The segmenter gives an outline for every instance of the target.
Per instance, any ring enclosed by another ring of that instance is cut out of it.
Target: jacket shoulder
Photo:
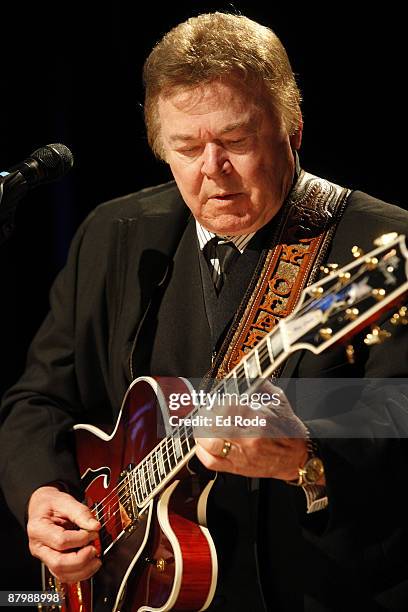
[[[112,219],[127,219],[135,218],[146,215],[149,216],[155,216],[177,214],[181,212],[185,212],[186,206],[174,181],[151,187],[145,188],[141,190],[103,203],[95,208],[91,215],[105,220]]]
[[[119,223],[136,224],[143,223],[143,219],[157,219],[157,227],[177,227],[184,224],[190,213],[182,198],[180,193],[174,181],[164,184],[143,189],[137,192],[113,199],[97,206],[85,219],[75,234],[73,243],[94,240],[102,243],[108,241],[113,227]]]
[[[359,216],[363,215],[367,220],[376,220],[380,224],[385,222],[397,225],[401,224],[406,230],[408,226],[408,212],[397,206],[381,200],[361,191],[353,191],[350,195],[345,213],[346,218],[349,216]]]
[[[374,248],[374,240],[383,234],[393,232],[408,234],[408,212],[399,207],[385,202],[360,191],[353,191],[350,195],[344,212],[337,226],[329,251],[327,260],[344,265],[352,259],[351,248],[355,245],[359,246],[367,253]]]

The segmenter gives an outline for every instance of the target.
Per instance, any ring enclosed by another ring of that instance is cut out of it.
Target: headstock
[[[284,321],[283,332],[292,348],[306,348],[318,354],[336,342],[348,344],[346,352],[351,363],[354,358],[353,348],[347,341],[362,329],[376,322],[381,315],[402,304],[408,292],[408,253],[405,243],[405,236],[393,233],[382,236],[375,241],[377,247],[365,255],[359,247],[353,247],[352,252],[355,260],[341,268],[334,264],[325,266],[321,269],[327,276],[304,290],[299,304],[295,311]],[[366,337],[365,341],[367,345],[378,344],[391,334],[375,325]],[[403,305],[392,317],[391,322],[395,325],[408,323],[408,310]]]

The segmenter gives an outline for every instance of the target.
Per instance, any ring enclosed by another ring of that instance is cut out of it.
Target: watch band
[[[306,497],[307,509],[307,515],[312,513],[323,509],[328,506],[328,497],[326,494],[326,485],[310,485],[302,487]]]

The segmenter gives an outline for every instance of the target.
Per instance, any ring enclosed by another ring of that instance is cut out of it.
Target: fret
[[[274,358],[276,359],[284,350],[281,333],[278,327],[276,331],[271,337],[271,346]]]
[[[194,448],[195,445],[194,434],[192,426],[188,426],[186,429],[187,437],[188,441],[189,449]]]
[[[239,392],[239,396],[249,388],[250,384],[250,383],[247,379],[244,366],[241,364],[236,368],[237,378],[237,383]]]
[[[138,468],[135,468],[133,475],[134,483],[135,487],[136,499],[139,506],[141,503],[141,497],[140,482],[138,478],[139,476],[139,472]]]
[[[166,457],[169,467],[169,472],[172,470],[174,466],[172,465],[171,458],[171,454],[169,450],[169,439],[167,436],[165,440],[166,448]]]
[[[236,377],[235,370],[233,370],[233,371],[224,381],[224,385],[226,389],[227,394],[231,396],[231,395],[236,394],[239,398],[239,390]]]
[[[170,473],[171,469],[171,465],[168,452],[167,442],[167,438],[164,438],[164,439],[162,443],[162,451],[163,461],[165,473],[166,475]]]
[[[147,461],[149,470],[149,473],[151,477],[152,488],[154,489],[156,486],[157,485],[155,477],[154,455],[154,454],[153,453]]]
[[[149,494],[147,493],[146,482],[144,472],[144,464],[143,462],[140,466],[139,471],[139,475],[141,487],[142,496],[143,494],[145,498]],[[143,502],[143,498],[141,501]]]
[[[216,387],[217,388],[213,389],[213,393],[217,395],[215,396],[221,400],[226,396],[228,395],[228,394],[226,390],[226,386],[225,381],[221,381]]]
[[[146,461],[145,460],[143,464],[143,469],[142,473],[144,478],[144,485],[146,492],[147,496],[148,495],[150,494],[152,490],[150,482],[149,475],[148,467],[146,463]],[[150,487],[150,492],[149,490]]]
[[[268,351],[270,358],[271,362],[271,366],[274,362],[274,353],[272,348],[271,341],[272,336],[270,335],[268,335],[266,339]]]
[[[158,448],[158,458],[159,470],[159,474],[166,475],[166,472],[163,457],[163,453],[162,442],[161,442]]]
[[[140,471],[138,467],[135,471],[135,477],[136,491],[137,501],[140,506],[142,502],[142,490],[140,478]]]
[[[257,366],[259,374],[259,376],[262,376],[263,372],[261,366],[259,356],[259,352],[258,347],[256,347],[254,355],[255,355],[255,359]]]
[[[244,366],[246,371],[247,377],[250,381],[257,379],[262,373],[260,369],[259,362],[257,358],[257,348],[244,360]]]
[[[156,487],[161,482],[159,470],[158,459],[158,449],[157,450],[156,448],[152,454],[152,458],[151,458],[153,469],[153,476]]]
[[[176,454],[177,458],[183,458],[184,456],[184,455],[181,443],[180,436],[178,435],[174,440],[174,441],[176,448]]]
[[[264,373],[271,366],[272,362],[269,353],[267,341],[265,338],[259,345],[257,349],[257,353],[262,373]]]
[[[176,450],[175,439],[173,435],[171,438],[171,443],[172,453],[173,459],[175,463],[176,466],[177,464],[177,455]]]
[[[190,443],[186,427],[184,424],[184,431],[183,438],[181,441],[183,449],[186,449],[182,452],[184,452],[184,455],[188,453],[190,449]]]

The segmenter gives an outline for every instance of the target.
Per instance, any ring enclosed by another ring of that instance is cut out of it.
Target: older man
[[[406,230],[407,214],[359,192],[352,192],[301,171],[297,159],[302,133],[300,97],[284,48],[272,31],[244,17],[217,13],[193,18],[170,31],[153,50],[145,65],[146,121],[150,146],[170,167],[175,181],[99,206],[83,224],[73,242],[67,265],[52,289],[51,310],[30,349],[26,374],[7,394],[3,404],[1,442],[4,455],[1,477],[8,504],[23,523],[27,505],[30,548],[63,583],[83,580],[94,574],[101,566],[94,543],[100,525],[74,495],[81,487],[67,431],[77,422],[114,421],[127,386],[140,374],[201,378],[210,370],[214,378],[228,371],[251,345],[238,345],[234,334],[245,321],[255,329],[253,344],[293,309],[301,289],[315,278],[323,261],[347,262],[355,242],[368,251],[378,234]],[[406,447],[391,417],[387,422],[376,417],[382,404],[373,395],[341,409],[351,415],[353,440],[330,438],[339,428],[343,414],[319,412],[304,425],[295,406],[286,405],[284,417],[274,423],[274,436],[199,437],[196,454],[206,468],[220,472],[209,501],[209,523],[218,553],[220,575],[210,610],[343,610],[347,607],[369,610],[403,610],[408,598],[404,545],[407,535],[402,520],[406,511],[402,493],[407,480]],[[320,355],[304,354],[288,361],[282,376],[315,377],[404,377],[407,373],[407,339],[399,329],[387,345],[357,349],[354,364],[348,363],[341,348]],[[254,320],[249,320],[261,278],[269,288]],[[234,253],[229,269],[225,267],[219,244],[228,244]],[[319,469],[303,479],[312,458]],[[402,393],[395,400],[401,410],[407,409]],[[267,278],[269,261],[274,261],[274,274]]]

